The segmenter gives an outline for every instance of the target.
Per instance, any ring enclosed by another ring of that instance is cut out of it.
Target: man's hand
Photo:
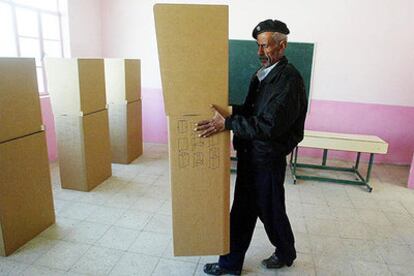
[[[204,120],[197,123],[196,126],[195,131],[200,132],[199,137],[207,138],[207,137],[225,130],[225,117],[218,111],[214,105],[210,105],[214,112],[214,117],[210,120]]]

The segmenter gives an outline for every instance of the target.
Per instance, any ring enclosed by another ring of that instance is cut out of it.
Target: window
[[[31,57],[35,58],[39,93],[43,94],[47,92],[46,85],[44,65],[44,57],[64,57],[64,51],[62,29],[62,16],[60,10],[60,4],[62,4],[62,0],[0,0],[0,56],[15,57]]]

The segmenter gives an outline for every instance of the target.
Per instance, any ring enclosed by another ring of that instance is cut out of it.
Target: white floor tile
[[[23,272],[29,265],[29,264],[14,262],[6,259],[6,257],[0,257],[0,275],[17,275]]]
[[[134,209],[130,209],[124,213],[123,214],[115,223],[116,226],[138,230],[142,230],[154,214],[152,213]]]
[[[390,276],[392,275],[387,266],[387,265],[379,263],[374,263],[359,261],[353,261],[352,264],[353,271],[354,271],[356,275],[373,276]]]
[[[390,226],[391,224],[390,220],[387,217],[382,211],[370,210],[369,209],[365,210],[358,209],[357,211],[360,221],[366,224],[374,225],[379,226]]]
[[[116,264],[124,253],[123,251],[112,249],[95,246],[92,246],[71,268],[70,272],[75,273],[81,273],[91,275],[108,275],[112,269]]]
[[[339,224],[336,220],[328,219],[307,218],[305,219],[306,223],[306,226],[309,234],[316,235],[330,236],[335,237],[339,237],[340,233]]]
[[[166,200],[163,204],[158,211],[159,214],[168,215],[168,216],[172,216],[172,204],[171,200]]]
[[[59,241],[55,246],[35,262],[34,265],[39,266],[44,266],[57,269],[64,270],[69,270],[75,262],[77,262],[84,254],[88,249],[90,245],[69,242],[63,241]]]
[[[303,211],[306,218],[328,219],[334,219],[334,215],[331,209],[326,205],[326,206],[303,203],[302,206]]]
[[[74,202],[65,209],[60,212],[59,211],[59,216],[61,216],[66,218],[82,220],[88,217],[88,216],[99,206],[90,204]]]
[[[342,238],[357,239],[368,239],[371,237],[369,229],[366,225],[366,224],[360,222],[354,221],[349,221],[345,222],[341,221],[339,223],[339,229],[340,235]]]
[[[101,238],[106,232],[110,227],[109,225],[101,224],[85,221],[83,221],[73,230],[65,237],[64,236],[64,240],[69,241],[89,244],[93,244]]]
[[[137,253],[141,253],[149,255],[162,256],[162,255],[168,246],[171,240],[171,236],[169,235],[159,233],[149,232],[141,232],[136,240],[131,246],[128,250],[129,251]]]
[[[391,265],[413,266],[414,255],[411,249],[406,245],[400,245],[388,243],[388,244],[381,243],[377,245],[381,248],[381,253],[384,260],[386,264]]]
[[[194,273],[197,266],[197,264],[193,263],[179,261],[161,258],[155,270],[152,275],[157,276],[163,276],[167,275],[176,276],[192,276]]]
[[[40,238],[41,237],[49,239],[56,240],[62,239],[67,236],[70,232],[76,228],[76,226],[82,222],[81,220],[73,219],[66,218],[57,216],[56,219],[56,223],[45,230],[40,234]]]
[[[196,263],[198,263],[200,259],[200,256],[174,256],[173,251],[173,243],[171,240],[168,246],[164,252],[162,256],[162,258],[166,259],[170,259],[178,261]]]
[[[397,227],[413,227],[414,229],[414,220],[412,215],[405,213],[385,212],[384,212],[386,217],[388,218],[392,225],[396,226]]]
[[[384,260],[382,256],[381,246],[374,242],[370,240],[350,239],[343,239],[342,241],[343,247],[342,245],[343,250],[347,253],[349,259],[355,261],[362,261],[367,262],[380,263],[385,264]]]
[[[8,260],[21,263],[31,264],[40,257],[48,252],[51,248],[57,244],[58,242],[47,239],[41,237],[37,237],[27,243],[11,255],[7,257]]]
[[[85,220],[87,221],[110,225],[114,224],[122,215],[124,212],[125,214],[125,209],[112,208],[103,206],[97,206],[94,210]]]
[[[43,276],[47,275],[60,276],[66,276],[66,271],[62,270],[54,269],[46,267],[41,266],[37,266],[33,265],[34,266],[30,266],[26,269],[19,275],[24,276]]]
[[[131,253],[125,253],[119,261],[111,271],[110,275],[115,276],[128,276],[133,275],[146,276],[151,275],[155,268],[159,260],[158,257],[149,256],[141,254]]]
[[[138,197],[134,203],[132,205],[130,209],[146,211],[147,212],[154,212],[152,213],[158,212],[165,200],[155,199],[157,198],[145,197]]]
[[[112,226],[103,236],[96,244],[105,247],[122,250],[127,250],[137,238],[140,233],[138,230],[135,230],[123,228],[115,226]]]
[[[325,255],[313,255],[315,265],[316,275],[331,276],[335,275],[336,276],[350,276],[354,275],[357,276],[353,270],[352,266],[348,260],[334,258],[333,256]]]
[[[397,276],[413,276],[414,266],[410,266],[392,265],[388,265],[388,269],[391,271],[392,275]]]
[[[173,233],[172,232],[172,220],[171,216],[159,214],[155,214],[149,221],[143,230],[148,231],[169,234]]]
[[[159,177],[159,176],[144,175],[140,175],[138,174],[129,182],[135,184],[133,185],[142,186],[150,186],[154,184],[156,182]]]

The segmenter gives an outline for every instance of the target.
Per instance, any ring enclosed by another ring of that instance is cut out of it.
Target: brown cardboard
[[[3,237],[3,233],[1,223],[0,225],[0,256],[6,256],[5,251],[5,247]]]
[[[142,122],[142,104],[141,100],[128,104],[127,113],[128,140],[128,161],[132,162],[134,160],[143,154],[143,134],[142,129],[143,131]]]
[[[33,58],[0,58],[0,142],[2,142],[43,130],[42,129],[42,122],[36,74],[35,61]]]
[[[200,138],[194,131],[194,125],[197,121],[208,118],[211,114],[201,116],[193,115],[172,117],[168,117],[169,131],[170,177],[172,192],[173,226],[174,252],[175,256],[194,255],[217,255],[229,253],[229,204],[230,152],[228,131],[208,138]]]
[[[119,163],[128,164],[140,156],[143,152],[142,125],[142,104],[140,100],[135,102],[116,104],[109,104],[109,125],[111,141],[112,163]]]
[[[111,104],[114,103],[121,104],[119,103],[138,101],[141,97],[141,88],[140,69],[141,67],[140,60],[136,59],[105,59],[105,76],[106,90],[107,102]]]
[[[0,255],[6,256],[9,255],[55,222],[55,219],[46,143],[44,131],[5,142],[0,144],[0,244]]]
[[[111,168],[108,117],[108,110],[104,110],[84,116],[75,116],[63,115],[55,117],[58,144],[59,166],[60,170],[61,184],[63,188],[85,191],[89,191],[111,176],[112,172]]]
[[[217,255],[229,253],[229,197],[230,173],[229,132],[224,132],[207,139],[200,139],[193,130],[197,121],[211,118],[210,104],[215,104],[219,109],[226,110],[228,105],[228,7],[211,5],[189,5],[155,4],[154,11],[159,57],[165,107],[169,123],[170,180],[172,188],[173,229],[174,251],[175,256],[198,255]]]
[[[103,59],[81,59],[49,58],[45,60],[45,67],[47,75],[47,80],[48,90],[51,96],[51,101],[53,109],[55,115],[84,115],[99,111],[106,108],[105,82],[104,63]]]
[[[219,5],[193,5],[155,4],[154,11],[160,67],[166,115],[197,114],[209,112],[209,104],[214,104],[223,109],[227,109],[228,101],[228,7]]]

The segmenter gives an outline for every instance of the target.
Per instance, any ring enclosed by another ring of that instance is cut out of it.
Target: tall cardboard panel
[[[55,222],[55,218],[47,152],[45,137],[44,131],[16,139],[0,144],[0,244],[0,255],[9,255]]]
[[[127,119],[126,104],[109,104],[108,108],[109,118],[110,141],[111,147],[111,161],[114,163],[127,163]]]
[[[104,65],[103,59],[82,59],[48,58],[45,63],[45,67],[47,75],[47,79],[48,89],[51,96],[51,101],[53,109],[55,115],[84,115],[99,111],[106,108],[105,82]]]
[[[116,103],[118,104],[128,102],[133,102],[141,99],[141,97],[140,60],[136,59],[105,59],[105,76],[106,90],[107,102],[111,104]]]
[[[99,112],[94,113],[84,116],[56,116],[55,119],[58,141],[59,163],[61,182],[63,188],[85,191],[89,191],[111,176],[110,149],[108,119],[108,112],[104,110]]]
[[[127,164],[131,162],[143,154],[142,120],[142,104],[140,100],[124,104],[110,104],[109,107],[110,134],[111,140],[112,162]]]
[[[209,104],[214,104],[220,108],[228,109],[228,7],[217,5],[193,5],[155,4],[154,10],[157,40],[165,109],[167,115],[196,114],[207,114],[210,110]]]
[[[135,101],[141,99],[141,64],[140,60],[136,59],[126,59],[125,62],[125,72],[126,94],[126,101],[129,102]]]
[[[199,137],[193,130],[195,122],[210,116],[206,115],[172,116],[168,117],[169,131],[170,171],[170,178],[172,187],[173,215],[174,254],[178,256],[183,255],[208,255],[229,253],[229,186],[230,170],[229,135],[224,132],[206,139]]]
[[[59,162],[59,167],[61,183],[62,188],[84,191],[88,190],[86,182],[85,160],[83,146],[84,148],[82,128],[82,117],[78,116],[63,115],[55,116],[55,127],[57,134],[57,139]]]
[[[195,122],[212,117],[210,104],[214,104],[222,110],[226,110],[228,105],[228,7],[213,5],[191,5],[155,4],[154,11],[161,76],[165,107],[169,123],[170,180],[172,188],[173,229],[174,251],[175,256],[192,255],[210,255],[225,254],[229,252],[229,195],[230,173],[229,132],[224,132],[207,139],[200,139],[193,130]]]
[[[2,142],[36,132],[40,131],[42,123],[38,90],[37,83],[35,61],[33,58],[0,58],[0,142]]]
[[[143,145],[142,122],[142,103],[140,99],[139,101],[128,103],[127,108],[127,135],[128,164],[143,154]]]
[[[88,191],[94,188],[112,175],[110,141],[109,135],[108,112],[105,110],[88,115],[83,117],[83,129],[84,141],[85,159],[87,183]]]

